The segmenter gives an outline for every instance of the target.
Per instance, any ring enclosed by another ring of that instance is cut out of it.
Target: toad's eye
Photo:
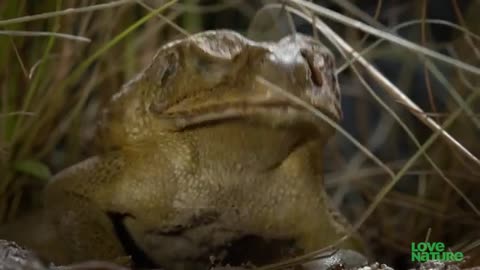
[[[168,64],[161,75],[160,80],[160,86],[165,86],[167,83],[168,79],[170,79],[175,72],[176,74],[177,66],[176,64]]]
[[[157,85],[158,87],[163,88],[167,85],[169,80],[177,73],[179,64],[179,57],[177,52],[173,50],[162,54],[159,54],[145,72],[147,79]]]
[[[320,88],[323,84],[322,68],[324,64],[323,62],[323,58],[321,56],[317,56],[313,55],[311,51],[305,50],[301,50],[301,54],[302,56],[305,60],[307,64],[310,71],[310,78],[314,85]]]
[[[178,55],[174,52],[169,52],[165,57],[165,64],[163,68],[159,78],[160,82],[160,86],[164,86],[166,85],[168,80],[175,74],[178,68]]]

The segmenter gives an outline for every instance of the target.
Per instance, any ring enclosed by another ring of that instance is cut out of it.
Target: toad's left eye
[[[165,86],[169,78],[170,78],[176,73],[178,66],[178,57],[175,52],[171,52],[165,56],[165,61],[163,69],[161,70],[160,79],[160,84],[161,86]]]
[[[174,50],[169,51],[161,53],[156,57],[152,63],[145,72],[146,80],[150,81],[156,85],[160,88],[165,88],[171,78],[178,72],[179,64],[179,54]]]
[[[323,85],[323,79],[321,67],[323,66],[323,59],[319,59],[319,57],[314,55],[310,51],[306,50],[301,50],[301,52],[300,52],[302,56],[305,60],[309,68],[310,72],[311,79],[315,86],[320,87]],[[314,62],[317,61],[317,63]]]

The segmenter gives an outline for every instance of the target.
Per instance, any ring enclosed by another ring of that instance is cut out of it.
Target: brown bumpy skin
[[[321,248],[343,236],[349,228],[327,200],[322,177],[322,150],[333,132],[332,128],[257,79],[261,77],[314,106],[335,120],[341,119],[338,84],[334,72],[334,59],[326,48],[312,39],[301,35],[287,37],[276,43],[256,43],[230,31],[209,31],[167,44],[161,48],[148,67],[113,96],[100,119],[97,139],[103,149],[98,155],[60,172],[47,187],[45,197],[45,211],[31,222],[44,237],[40,242],[26,236],[15,239],[55,263],[67,263],[90,259],[114,260],[130,254],[138,265],[155,265],[170,269],[206,269],[211,262],[240,264],[247,261],[262,264]],[[344,243],[344,247],[359,249],[360,243],[352,239]]]

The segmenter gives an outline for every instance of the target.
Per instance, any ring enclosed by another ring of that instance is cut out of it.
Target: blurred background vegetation
[[[142,19],[153,9],[161,7],[167,1],[153,0],[138,1],[60,0],[1,0],[0,5],[0,221],[5,222],[26,211],[41,205],[41,190],[54,173],[94,154],[97,147],[94,142],[96,116],[109,97],[149,63],[158,48],[167,42],[201,30],[227,28],[260,40],[271,40],[294,31],[321,36],[321,31],[313,32],[311,23],[294,16],[291,21],[282,9],[270,9],[267,5],[278,1],[234,0],[208,1],[182,0],[143,23]],[[480,265],[480,217],[444,180],[425,160],[420,159],[402,177],[395,189],[389,193],[360,230],[368,238],[377,260],[405,267],[409,262],[410,241],[442,241],[473,256],[472,265]],[[474,66],[480,67],[480,0],[357,0],[319,0],[314,3],[358,20],[367,22],[380,29],[397,33],[404,38]],[[480,103],[477,99],[465,106],[466,98],[480,94],[480,75],[465,72],[453,65],[426,61],[419,53],[384,41],[365,56],[408,96],[438,122],[442,123],[461,107],[464,111],[447,130],[475,155],[480,156]],[[339,73],[343,96],[344,119],[341,124],[352,135],[374,153],[394,172],[398,172],[418,150],[406,133],[366,90],[348,67]],[[384,171],[372,162],[347,139],[338,135],[331,141],[326,155],[328,192],[353,222],[360,217],[374,197],[390,179]],[[480,167],[466,159],[440,139],[427,151],[444,174],[480,209]],[[366,73],[361,73],[373,89],[401,118],[422,144],[433,134],[396,100],[386,94]],[[328,24],[354,48],[361,51],[379,39],[328,19]],[[65,15],[48,15],[72,7],[72,12]],[[329,45],[338,56],[337,67],[345,63],[335,48]],[[42,13],[40,18],[14,19]],[[395,28],[406,22],[412,23],[399,29]]]

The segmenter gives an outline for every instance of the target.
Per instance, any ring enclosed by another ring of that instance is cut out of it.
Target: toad
[[[221,30],[204,32],[164,45],[146,68],[114,95],[100,116],[97,138],[102,148],[97,155],[68,168],[56,175],[46,188],[44,211],[29,222],[32,230],[17,235],[4,233],[0,237],[14,240],[36,251],[40,256],[60,265],[90,259],[110,260],[130,256],[137,266],[158,266],[168,269],[206,269],[213,264],[241,265],[247,262],[261,265],[322,248],[345,235],[350,228],[343,217],[332,207],[324,190],[322,164],[322,150],[335,129],[256,78],[261,77],[308,103],[335,120],[341,119],[339,86],[335,74],[334,58],[327,48],[312,38],[298,34],[286,37],[277,42],[253,42],[232,31]],[[358,250],[362,244],[354,236],[341,246]]]

